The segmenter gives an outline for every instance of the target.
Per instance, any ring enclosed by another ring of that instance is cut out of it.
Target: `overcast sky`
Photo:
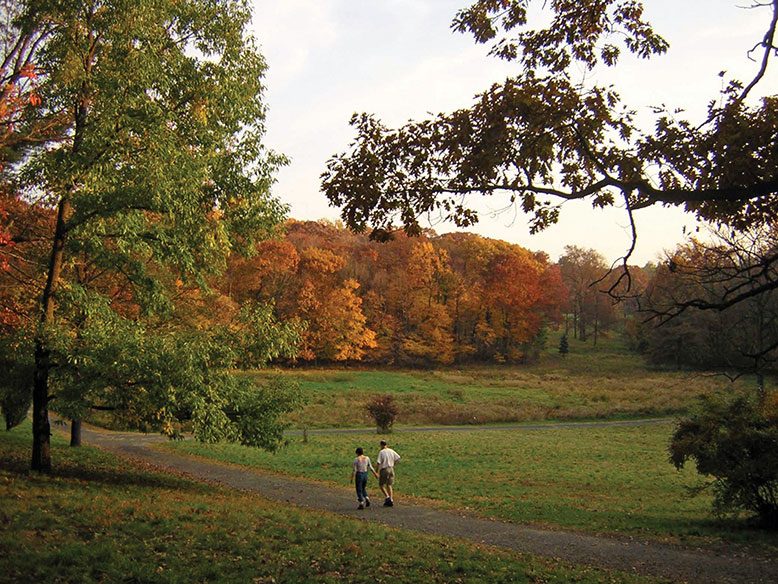
[[[267,145],[291,158],[291,164],[280,172],[274,193],[291,207],[291,216],[298,219],[338,219],[339,213],[319,191],[319,177],[329,157],[344,150],[355,135],[347,123],[354,112],[372,112],[391,126],[472,104],[473,96],[516,71],[515,66],[486,56],[487,47],[473,43],[470,37],[450,31],[450,21],[467,0],[255,0],[255,34],[269,66],[266,98],[269,107]],[[649,106],[663,103],[688,109],[702,120],[706,103],[721,87],[720,71],[727,70],[727,76],[750,80],[758,68],[745,54],[762,38],[769,22],[769,9],[744,9],[752,0],[644,0],[648,18],[671,44],[668,54],[648,62],[631,59],[619,66],[613,79],[625,100],[647,114]],[[484,201],[481,222],[470,230],[548,253],[555,261],[569,244],[598,249],[610,262],[623,255],[630,243],[626,217],[620,209],[593,210],[587,202],[565,203],[560,223],[540,234],[530,235],[525,216],[506,213],[491,217],[488,210],[502,207],[497,201]],[[637,212],[638,246],[632,262],[640,264],[657,258],[664,249],[672,249],[695,224],[694,218],[676,209],[655,208]],[[775,93],[775,74],[761,85],[764,93]],[[451,226],[435,225],[437,232],[452,230]]]

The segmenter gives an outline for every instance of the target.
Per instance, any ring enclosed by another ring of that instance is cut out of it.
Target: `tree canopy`
[[[471,107],[413,122],[396,129],[386,127],[374,114],[357,114],[351,120],[357,136],[345,152],[333,156],[322,176],[322,186],[331,203],[342,207],[342,216],[348,226],[361,231],[371,227],[378,238],[399,224],[409,233],[419,233],[421,215],[441,215],[460,226],[472,225],[479,217],[467,195],[504,193],[531,216],[531,230],[539,230],[558,220],[561,200],[588,199],[596,206],[622,205],[632,221],[632,211],[654,205],[678,205],[701,218],[739,229],[776,220],[778,184],[778,100],[775,95],[759,100],[750,97],[767,70],[776,47],[774,38],[778,16],[778,0],[753,0],[750,7],[765,13],[765,34],[753,47],[758,69],[751,80],[726,80],[720,95],[710,95],[705,120],[686,119],[683,112],[658,105],[651,125],[642,126],[634,108],[621,100],[616,87],[579,80],[581,71],[617,66],[625,51],[647,59],[667,52],[668,44],[644,18],[642,3],[635,0],[585,0],[544,2],[525,0],[478,0],[457,14],[451,28],[472,35],[477,43],[489,44],[491,56],[516,63],[518,72],[480,94]]]
[[[36,100],[27,100],[17,131],[29,136],[36,120],[56,119],[60,130],[37,140],[13,139],[3,186],[27,216],[44,216],[32,228],[19,219],[7,230],[15,250],[13,276],[25,273],[32,292],[40,301],[4,339],[6,355],[14,355],[16,370],[33,372],[33,469],[48,470],[49,401],[68,416],[92,407],[121,408],[138,422],[174,434],[176,422],[188,421],[202,439],[233,439],[272,447],[281,430],[267,423],[290,403],[275,387],[264,394],[227,372],[243,363],[261,364],[272,356],[292,352],[297,332],[293,327],[278,326],[268,310],[258,305],[241,310],[214,310],[207,279],[225,268],[230,252],[251,251],[257,241],[272,235],[287,209],[269,194],[274,172],[285,159],[264,149],[263,61],[247,31],[251,15],[246,1],[174,0],[117,0],[65,1],[33,0],[4,5],[4,63],[34,67]],[[221,323],[196,318],[196,312],[224,317]]]

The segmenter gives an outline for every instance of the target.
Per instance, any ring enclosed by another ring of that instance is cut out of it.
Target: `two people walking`
[[[367,492],[368,470],[379,480],[379,487],[385,497],[384,506],[389,507],[393,506],[394,464],[400,460],[400,455],[386,444],[386,440],[381,440],[379,453],[376,460],[378,470],[374,469],[369,457],[365,456],[362,447],[357,448],[352,468],[351,481],[355,483],[359,510],[371,505]]]

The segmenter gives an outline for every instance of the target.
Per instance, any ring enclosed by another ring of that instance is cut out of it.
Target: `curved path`
[[[363,511],[355,509],[351,489],[331,487],[303,480],[161,451],[153,446],[163,440],[160,436],[105,431],[83,427],[83,443],[96,446],[149,463],[163,470],[173,470],[197,479],[256,493],[268,499],[316,510],[332,512],[366,521],[373,521],[393,527],[452,537],[554,559],[573,564],[588,565],[659,577],[680,582],[723,583],[743,583],[778,582],[778,560],[689,549],[629,538],[600,537],[577,533],[541,529],[471,516],[461,513],[401,502],[393,508],[383,508],[380,504]]]

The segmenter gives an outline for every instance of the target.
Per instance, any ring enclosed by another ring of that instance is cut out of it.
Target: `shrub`
[[[761,404],[757,399],[741,395],[723,400],[706,399],[696,411],[680,421],[673,434],[669,448],[671,462],[680,470],[688,460],[693,460],[699,473],[713,478],[707,486],[712,486],[714,496],[714,512],[719,516],[736,514],[744,510],[755,515],[764,527],[778,528],[778,416],[773,415],[771,398]]]
[[[389,394],[376,396],[365,405],[368,412],[374,420],[376,424],[378,433],[387,433],[391,432],[391,428],[399,412],[393,396]]]

